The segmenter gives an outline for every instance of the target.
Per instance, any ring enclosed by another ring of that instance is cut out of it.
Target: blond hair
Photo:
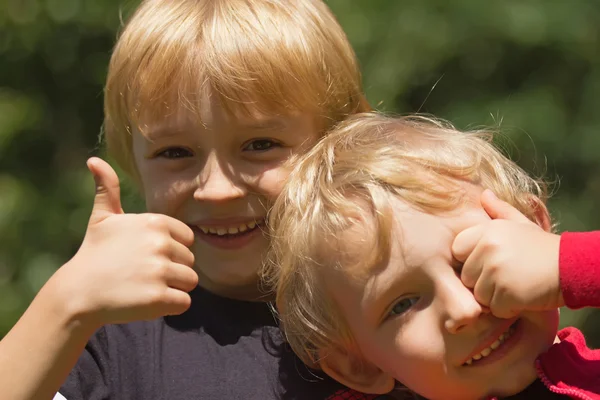
[[[104,131],[108,152],[125,171],[135,176],[136,171],[131,152],[133,127],[143,132],[140,119],[146,124],[158,122],[182,106],[196,112],[207,91],[216,96],[227,112],[245,115],[276,115],[293,111],[310,112],[324,118],[323,128],[327,128],[350,114],[371,110],[363,94],[356,57],[341,27],[326,5],[320,0],[145,0],[138,8],[124,29],[116,45],[110,62],[105,92],[105,114]]]
[[[270,260],[265,270],[265,279],[276,293],[276,303],[286,337],[293,349],[305,363],[316,366],[319,350],[338,348],[345,350],[357,350],[352,336],[334,301],[327,294],[321,278],[325,269],[353,269],[343,257],[345,252],[363,251],[365,246],[358,250],[336,239],[366,211],[372,216],[374,232],[368,232],[365,236],[375,237],[370,253],[360,253],[358,265],[374,265],[382,258],[389,256],[392,218],[389,200],[393,196],[422,211],[434,214],[454,210],[467,199],[466,183],[489,189],[533,220],[539,201],[546,201],[546,185],[532,178],[513,162],[500,153],[492,143],[492,134],[488,131],[461,132],[445,122],[419,116],[395,118],[368,112],[351,117],[337,126],[299,161],[271,212],[269,222],[273,233]]]

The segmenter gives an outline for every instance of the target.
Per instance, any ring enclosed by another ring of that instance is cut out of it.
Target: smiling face
[[[555,341],[558,325],[558,311],[524,313],[515,319],[505,320],[497,318],[487,312],[477,303],[471,291],[463,285],[457,273],[460,267],[452,257],[451,246],[456,234],[472,225],[488,222],[489,218],[480,205],[468,204],[446,215],[433,215],[418,211],[400,200],[392,198],[393,213],[396,219],[393,228],[392,245],[389,259],[358,277],[340,269],[330,270],[325,276],[325,284],[345,319],[361,354],[369,364],[373,365],[417,393],[430,399],[480,399],[490,395],[509,395],[521,391],[536,378],[534,360]],[[341,237],[342,242],[353,243],[352,254],[361,254],[358,243],[368,246],[373,245],[363,240],[373,221],[368,220],[356,224]]]
[[[230,297],[253,300],[264,294],[259,291],[257,273],[269,242],[264,232],[264,220],[270,203],[279,193],[287,174],[282,164],[291,156],[317,140],[317,120],[308,114],[295,114],[274,117],[256,116],[252,118],[235,118],[225,112],[216,100],[206,100],[202,105],[199,117],[182,110],[158,124],[147,124],[141,132],[136,130],[133,135],[133,154],[149,212],[166,214],[182,221],[193,228],[196,238],[192,250],[195,256],[195,267],[199,275],[200,285],[215,293]]]

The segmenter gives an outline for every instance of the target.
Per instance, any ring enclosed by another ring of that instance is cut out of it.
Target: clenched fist
[[[559,270],[559,254],[560,236],[546,231],[530,220],[509,204],[498,199],[491,191],[487,190],[481,196],[481,204],[492,220],[486,223],[470,227],[459,233],[453,242],[452,251],[455,258],[463,264],[460,275],[464,285],[473,290],[476,300],[484,306],[488,307],[493,315],[502,318],[510,318],[524,311],[540,311],[553,309],[564,305],[560,289]]]

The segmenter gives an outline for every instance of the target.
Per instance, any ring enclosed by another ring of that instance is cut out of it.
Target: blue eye
[[[268,139],[258,139],[250,142],[246,144],[243,148],[244,151],[266,151],[271,149],[275,147],[280,147],[280,144],[272,140]]]
[[[185,148],[181,147],[172,147],[161,151],[156,154],[157,157],[161,157],[169,159],[178,159],[182,158],[191,157],[193,156],[193,153],[189,150]]]
[[[419,299],[418,297],[408,297],[410,298],[405,298],[398,301],[393,307],[390,312],[390,315],[401,315],[403,314],[410,309],[413,305],[417,303]]]

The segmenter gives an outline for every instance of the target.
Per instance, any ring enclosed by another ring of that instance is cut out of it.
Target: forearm
[[[41,291],[18,322],[0,343],[0,392],[3,398],[14,400],[41,400],[52,399],[76,363],[86,344],[95,329],[85,326],[58,301],[52,296],[52,285],[50,281]]]

